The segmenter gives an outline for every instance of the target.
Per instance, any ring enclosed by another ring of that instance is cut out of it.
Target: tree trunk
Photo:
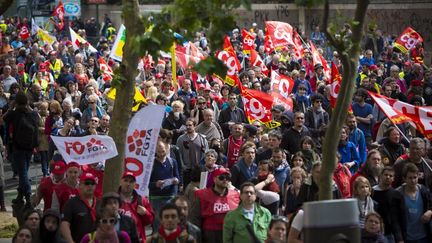
[[[112,137],[116,145],[119,155],[107,161],[105,171],[103,190],[104,192],[117,191],[122,173],[124,168],[125,150],[125,144],[128,126],[131,119],[133,100],[135,85],[135,78],[137,74],[137,69],[138,61],[140,57],[138,53],[133,51],[131,47],[131,42],[136,36],[140,35],[144,32],[139,13],[139,6],[137,0],[123,0],[123,14],[126,30],[126,36],[125,45],[123,49],[123,55],[122,62],[120,66],[120,73],[123,78],[121,84],[117,87],[111,126],[109,135]]]
[[[347,112],[353,96],[355,88],[355,83],[360,51],[360,43],[362,38],[364,21],[367,9],[369,4],[369,0],[357,0],[357,6],[353,24],[351,24],[352,30],[350,45],[347,46],[343,41],[339,41],[334,38],[334,33],[330,33],[327,27],[328,26],[329,6],[328,0],[326,0],[324,12],[323,28],[330,43],[335,47],[339,54],[341,59],[343,70],[343,76],[338,96],[336,107],[332,114],[332,118],[327,130],[323,145],[323,160],[319,183],[319,200],[328,200],[332,199],[332,183],[333,173],[336,166],[335,162],[338,143],[340,136],[342,127],[345,123]]]

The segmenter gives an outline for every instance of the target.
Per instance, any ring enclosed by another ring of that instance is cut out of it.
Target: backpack
[[[38,146],[39,143],[38,138],[38,126],[36,118],[34,114],[30,112],[25,112],[19,117],[14,125],[13,141],[15,146],[20,149],[31,150]]]

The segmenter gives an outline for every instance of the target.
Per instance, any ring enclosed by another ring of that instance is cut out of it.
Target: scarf
[[[228,166],[230,169],[238,160],[239,155],[241,146],[244,142],[243,138],[236,140],[231,135],[228,139],[228,150],[227,154]]]
[[[96,231],[95,241],[96,239],[98,242],[99,243],[119,243],[119,241],[117,233],[114,227],[109,231],[103,231],[98,227]]]
[[[90,212],[91,217],[93,222],[97,221],[96,220],[96,198],[97,197],[93,196],[93,201],[92,205],[89,205],[88,200],[86,199],[84,199],[80,196],[82,195],[78,195],[81,200],[89,210]]]
[[[161,225],[159,228],[159,235],[162,236],[165,241],[174,241],[180,236],[182,232],[182,228],[179,226],[177,226],[176,230],[172,232],[167,235],[167,234],[163,226]]]

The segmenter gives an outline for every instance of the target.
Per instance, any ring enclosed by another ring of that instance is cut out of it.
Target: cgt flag
[[[138,186],[137,191],[140,196],[148,196],[148,187],[154,161],[155,154],[159,133],[165,112],[165,107],[160,105],[149,105],[138,111],[132,119],[129,125],[127,133],[127,139],[125,147],[125,170],[133,173],[136,178],[136,181]]]
[[[420,35],[420,34],[410,27],[407,27],[398,38],[395,43],[394,46],[400,50],[404,53],[406,53],[415,47],[415,45],[419,42],[423,42],[423,38]]]
[[[294,43],[293,36],[293,28],[290,24],[282,22],[276,21],[267,21],[265,22],[266,26],[268,39],[267,40],[268,44],[267,45],[270,49],[273,48],[276,50],[282,49],[284,47],[291,45],[295,46],[296,44]]]
[[[369,94],[379,107],[394,124],[397,124],[407,122],[413,122],[415,125],[417,130],[421,132],[427,139],[432,139],[432,107],[424,106],[414,106],[410,104],[406,103],[377,94],[373,93],[369,91]]]
[[[54,11],[51,18],[50,19],[53,23],[59,30],[63,30],[65,24],[64,23],[65,10],[64,9],[63,3],[60,1]]]
[[[242,29],[243,47],[243,53],[248,54],[250,54],[251,50],[255,50],[254,46],[255,42],[255,36],[249,32],[245,29]]]
[[[216,57],[223,62],[227,67],[228,69],[225,79],[225,83],[231,86],[236,86],[239,82],[240,84],[237,74],[241,69],[241,67],[240,63],[232,46],[228,36],[225,36],[224,43],[224,50],[219,52]]]
[[[289,98],[289,96],[294,86],[295,81],[291,78],[287,76],[280,74],[275,71],[272,71],[271,76],[271,82],[270,89],[275,92],[279,93],[285,98]]]
[[[81,165],[84,165],[106,160],[114,157],[118,155],[115,143],[111,137],[104,135],[89,135],[91,136],[77,137],[65,137],[51,136],[54,143],[58,149],[60,153],[67,163],[74,161]]]

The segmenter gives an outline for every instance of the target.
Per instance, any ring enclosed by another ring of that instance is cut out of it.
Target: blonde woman
[[[85,66],[80,63],[76,63],[74,68],[75,78],[78,84],[78,90],[82,91],[87,84],[88,84],[89,80],[88,75],[87,77]]]

